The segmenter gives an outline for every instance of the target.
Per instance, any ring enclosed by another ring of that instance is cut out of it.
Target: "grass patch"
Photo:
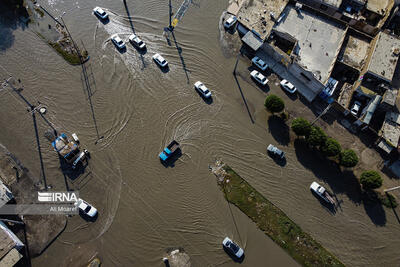
[[[324,248],[308,234],[306,233],[297,225],[282,211],[263,196],[229,167],[225,165],[223,168],[226,173],[223,181],[219,183],[224,193],[225,197],[228,201],[236,206],[257,224],[260,229],[285,250],[298,262],[304,266],[345,266],[336,257]]]
[[[49,45],[53,47],[66,61],[73,65],[77,65],[81,63],[78,55],[73,53],[70,53],[64,50],[61,46],[61,45],[55,42],[49,42]]]

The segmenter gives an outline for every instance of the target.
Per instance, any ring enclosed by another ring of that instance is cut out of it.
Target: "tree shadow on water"
[[[312,171],[315,176],[329,185],[336,197],[336,193],[341,193],[346,194],[349,199],[354,203],[359,205],[363,204],[366,213],[374,224],[378,226],[384,226],[386,223],[386,215],[382,205],[379,200],[376,192],[372,191],[363,191],[357,178],[354,174],[352,170],[346,170],[342,171],[336,163],[325,158],[318,152],[310,148],[309,147],[304,140],[296,139],[294,145],[298,161],[306,168]],[[338,208],[340,208],[340,201],[338,201],[339,205]]]
[[[336,163],[327,159],[318,152],[310,148],[304,140],[300,139],[296,139],[294,143],[295,151],[297,159],[305,168],[310,170],[319,179],[328,184],[334,193],[345,193],[351,201],[357,204],[361,204],[362,200],[362,190],[357,178],[352,171],[342,171]]]
[[[268,129],[271,134],[276,141],[281,145],[286,146],[288,145],[290,141],[289,128],[288,126],[283,119],[278,116],[274,115],[273,115],[269,117],[268,122]]]
[[[23,0],[2,0],[0,3],[0,53],[11,47],[14,42],[15,38],[13,32],[18,28],[26,29],[27,25],[26,20],[29,16],[26,9],[23,6]]]
[[[363,200],[364,208],[367,214],[370,218],[373,223],[378,226],[385,226],[386,224],[386,214],[384,209],[379,199],[378,198],[378,194],[374,191],[368,190],[363,193]]]

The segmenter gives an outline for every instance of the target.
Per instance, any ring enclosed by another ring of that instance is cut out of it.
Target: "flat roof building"
[[[375,45],[373,54],[368,67],[368,73],[372,75],[389,83],[391,83],[393,79],[399,56],[400,52],[400,39],[389,35],[383,32],[378,35],[378,39]]]
[[[275,19],[277,19],[285,8],[289,1],[290,0],[244,0],[237,6],[241,9],[237,12],[238,21],[250,30],[254,30],[259,34],[261,39],[264,40],[268,37],[275,22],[271,15],[272,13]]]
[[[365,63],[366,65],[370,43],[366,41],[356,37],[350,35],[347,43],[342,57],[340,61],[353,68],[359,71],[361,71],[364,66]]]
[[[301,15],[300,17],[293,6],[289,5],[285,10],[286,17],[274,27],[277,31],[287,33],[294,37],[298,42],[294,52],[297,56],[296,61],[306,70],[311,71],[319,81],[324,84],[328,81],[334,65],[346,35],[346,28],[338,23],[329,20],[312,12],[305,10],[301,10]]]
[[[0,267],[9,267],[13,266],[23,257],[19,251],[21,249],[25,246],[14,233],[0,220]]]

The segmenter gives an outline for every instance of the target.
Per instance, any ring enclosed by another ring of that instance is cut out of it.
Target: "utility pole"
[[[389,189],[385,189],[384,192],[387,193],[391,191],[393,191],[399,189],[400,189],[400,186],[396,186],[398,187],[394,187]]]
[[[169,30],[171,31],[173,30],[172,25],[172,7],[171,0],[169,0]]]

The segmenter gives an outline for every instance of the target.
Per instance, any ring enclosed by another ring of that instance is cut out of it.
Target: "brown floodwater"
[[[292,144],[283,148],[287,154],[287,164],[283,167],[278,165],[266,155],[266,144],[277,143],[266,127],[267,118],[262,106],[266,93],[255,86],[248,77],[249,62],[239,61],[238,77],[250,114],[250,118],[232,73],[236,60],[235,54],[228,50],[226,35],[219,25],[221,15],[229,1],[204,0],[194,1],[175,31],[175,39],[170,35],[170,44],[162,34],[163,29],[168,23],[168,1],[149,0],[145,1],[131,0],[126,1],[132,19],[130,23],[123,1],[76,1],[46,0],[41,2],[57,17],[65,11],[64,19],[75,40],[83,42],[91,57],[87,65],[91,90],[86,89],[81,67],[69,65],[28,28],[13,27],[12,31],[12,43],[0,51],[0,74],[2,80],[11,75],[22,80],[23,88],[22,95],[33,104],[42,103],[49,109],[45,117],[52,126],[69,134],[75,132],[92,157],[84,173],[75,179],[63,175],[58,158],[44,134],[50,127],[46,121],[37,115],[37,128],[43,160],[44,173],[41,168],[32,116],[26,110],[27,105],[8,89],[0,90],[0,141],[11,151],[38,177],[44,177],[54,190],[75,189],[99,210],[99,216],[95,222],[87,222],[78,216],[69,218],[67,228],[41,256],[32,260],[33,266],[81,266],[96,254],[106,266],[163,266],[161,260],[169,248],[183,247],[190,256],[193,266],[231,266],[236,264],[222,251],[221,242],[225,236],[230,236],[244,248],[246,256],[242,266],[297,266],[296,262],[258,229],[254,223],[235,207],[227,204],[208,168],[217,158],[227,163],[348,266],[398,266],[400,258],[398,253],[400,226],[392,211],[377,207],[367,207],[346,189],[347,184],[335,187],[342,206],[336,214],[330,214],[308,190],[309,184],[325,175],[332,176],[338,175],[312,161],[313,157]],[[125,53],[118,52],[110,40],[110,35],[117,33],[126,41],[134,26],[135,32],[147,43],[147,54],[138,53],[129,43]],[[158,154],[173,138],[181,143],[183,154],[173,168],[166,168],[158,161]],[[194,90],[193,83],[202,80],[213,92],[213,103],[205,103]],[[162,72],[152,61],[151,56],[156,52],[162,54],[169,62],[169,72]],[[110,21],[104,25],[91,13],[94,6],[102,6],[110,15]],[[181,1],[173,0],[175,12]],[[273,82],[269,90],[280,90]]]

